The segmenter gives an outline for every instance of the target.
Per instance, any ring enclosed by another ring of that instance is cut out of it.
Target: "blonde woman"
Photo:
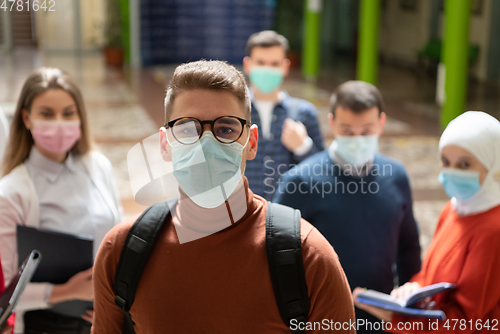
[[[122,219],[119,197],[112,176],[112,167],[108,159],[98,152],[93,151],[84,104],[80,91],[68,74],[56,68],[41,68],[30,75],[25,82],[11,123],[9,140],[2,165],[3,177],[0,181],[0,244],[1,262],[6,282],[10,281],[18,265],[16,226],[21,225],[79,235],[93,236],[94,240],[94,256],[105,234]],[[90,332],[91,312],[80,319],[67,317],[44,309],[56,303],[75,299],[92,301],[93,297],[92,272],[92,268],[73,276],[66,284],[29,283],[17,307],[16,332],[22,332],[22,311],[36,310],[32,319],[39,319],[26,324],[26,333],[40,333],[45,332],[72,333],[72,331],[58,331],[58,323],[75,329],[74,333]]]

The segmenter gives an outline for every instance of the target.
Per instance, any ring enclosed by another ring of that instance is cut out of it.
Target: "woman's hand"
[[[402,300],[406,300],[409,296],[411,294],[417,290],[421,288],[420,284],[416,282],[409,282],[395,289],[391,292],[391,296],[398,299]]]
[[[355,306],[363,310],[384,321],[388,322],[392,321],[393,312],[386,310],[381,309],[373,306],[362,303],[356,302],[356,299],[360,293],[366,290],[362,288],[358,287],[354,289],[353,294],[353,298]]]
[[[76,274],[72,277],[66,283],[62,284],[54,285],[51,296],[48,303],[54,304],[68,300],[72,300],[76,299],[80,300],[91,301],[94,299],[94,295],[92,279],[93,267],[86,270]]]
[[[94,310],[86,310],[86,313],[83,315],[81,317],[88,322],[92,324],[93,322]]]

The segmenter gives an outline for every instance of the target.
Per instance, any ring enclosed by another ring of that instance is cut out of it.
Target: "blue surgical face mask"
[[[460,170],[452,168],[443,168],[438,178],[439,182],[443,185],[445,191],[450,198],[456,197],[455,198],[462,201],[467,200],[471,198],[478,192],[481,187],[479,181],[480,173],[477,171],[470,171]]]
[[[337,144],[336,151],[341,157],[343,159],[349,164],[358,166],[363,165],[367,163],[373,159],[378,150],[378,135],[362,136],[341,136],[337,135],[336,138]]]
[[[283,81],[283,72],[281,69],[267,66],[253,66],[249,75],[249,78],[252,84],[261,92],[266,94],[271,92],[280,87]]]
[[[222,144],[216,140],[211,131],[205,131],[200,140],[194,144],[188,145],[184,145],[176,141],[171,143],[172,149],[172,159],[174,174],[182,190],[198,205],[205,208],[214,208],[224,203],[236,188],[242,177],[241,170],[243,145],[236,142],[229,144]]]

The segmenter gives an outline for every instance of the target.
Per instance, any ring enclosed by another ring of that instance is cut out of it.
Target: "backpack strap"
[[[129,311],[135,299],[135,293],[141,277],[143,270],[154,247],[155,242],[164,223],[172,207],[177,203],[177,197],[176,199],[159,202],[147,208],[136,221],[129,231],[124,244],[117,267],[115,275],[115,304],[124,311],[124,316],[123,333],[135,333]]]
[[[300,230],[301,215],[299,210],[298,210],[278,204],[268,202],[266,218],[266,245],[269,268],[276,300],[283,321],[290,327],[297,327],[298,323],[305,323],[309,313],[310,308],[310,304],[306,282],[302,256]],[[305,333],[304,331],[296,330],[291,333]]]

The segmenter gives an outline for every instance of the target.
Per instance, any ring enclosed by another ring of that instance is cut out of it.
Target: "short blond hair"
[[[229,92],[236,96],[242,107],[245,114],[245,118],[250,121],[251,102],[248,88],[243,74],[234,67],[223,61],[213,61],[199,60],[201,61],[192,62],[180,65],[175,69],[173,76],[166,90],[165,105],[165,121],[168,122],[172,111],[172,106],[175,98],[180,92],[199,89],[216,90],[224,90]]]

